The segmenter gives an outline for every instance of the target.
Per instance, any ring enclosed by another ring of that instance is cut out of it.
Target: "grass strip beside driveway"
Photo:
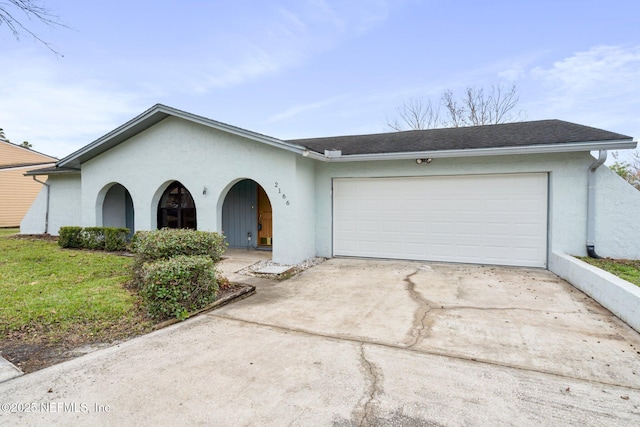
[[[596,259],[588,257],[579,257],[579,259],[617,276],[635,285],[640,287],[640,260],[628,260],[604,258],[600,259]]]

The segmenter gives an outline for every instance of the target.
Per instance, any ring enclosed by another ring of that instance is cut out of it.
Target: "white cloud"
[[[585,102],[607,101],[618,97],[623,98],[638,91],[640,87],[640,46],[623,47],[619,46],[596,46],[584,52],[579,52],[570,57],[554,63],[551,68],[536,67],[531,72],[532,77],[540,81],[554,92],[553,101],[562,106],[567,107]]]
[[[541,84],[536,92],[537,100],[531,103],[548,117],[560,118],[638,136],[640,135],[640,115],[628,113],[640,110],[640,99],[637,95],[640,91],[640,45],[632,46],[608,46],[600,45],[572,55],[556,62],[550,67],[535,67],[529,72],[533,82]]]
[[[520,64],[514,64],[509,68],[499,72],[498,75],[499,77],[508,81],[515,81],[520,79],[525,76],[525,67]]]
[[[640,85],[640,46],[623,47],[619,46],[596,46],[584,52],[579,52],[570,57],[554,63],[552,68],[546,69],[539,67],[532,69],[532,76],[556,85],[561,89],[568,92],[582,92],[596,90],[600,92],[613,89],[620,90],[631,84],[635,86]]]

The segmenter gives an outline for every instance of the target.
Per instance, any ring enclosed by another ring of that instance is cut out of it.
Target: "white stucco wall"
[[[595,247],[597,254],[604,257],[633,259],[640,259],[640,192],[633,187],[608,168],[603,166],[597,170],[596,177],[596,241]]]
[[[20,234],[42,234],[45,230],[46,195],[46,189],[43,185],[43,187],[34,200],[32,204],[20,223]]]
[[[317,162],[304,157],[296,156],[295,186],[296,190],[295,199],[291,199],[292,214],[295,219],[292,223],[283,225],[289,227],[295,226],[295,230],[292,230],[298,241],[295,246],[299,248],[305,255],[304,258],[307,259],[316,255],[316,219],[315,214],[316,210],[315,177],[315,167]],[[307,239],[306,236],[313,236],[313,239]]]
[[[156,229],[157,203],[162,193],[173,180],[180,181],[190,192],[197,208],[197,225],[199,230],[220,231],[222,206],[226,193],[233,184],[242,179],[252,179],[263,187],[272,204],[274,238],[273,261],[284,263],[295,263],[314,256],[315,236],[313,161],[287,151],[180,119],[171,117],[83,164],[82,169],[82,224],[89,227],[97,224],[99,206],[97,196],[105,187],[117,182],[129,191],[134,205],[136,230]]]
[[[363,162],[339,163],[319,163],[316,167],[316,230],[317,240],[316,249],[319,256],[332,256],[332,221],[331,188],[333,178],[358,177],[424,176],[538,172],[549,173],[549,235],[548,244],[551,249],[579,255],[586,255],[586,221],[587,169],[594,159],[587,153],[562,153],[560,154],[478,157],[442,159],[435,158],[432,163],[416,164],[414,160]]]
[[[81,225],[81,179],[79,174],[71,175],[53,175],[49,176],[48,181],[50,189],[49,227],[48,232],[53,235],[58,235],[59,228],[63,226]],[[37,234],[44,233],[45,229],[46,195],[46,189],[43,188],[22,221],[20,227],[21,234]]]

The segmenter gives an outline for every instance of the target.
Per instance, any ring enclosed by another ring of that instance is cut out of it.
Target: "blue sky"
[[[557,118],[640,137],[640,3],[636,0],[582,1],[513,0],[509,1],[385,0],[196,1],[98,0],[87,1],[43,0],[71,29],[45,27],[31,21],[31,28],[65,56],[60,58],[25,34],[17,41],[4,27],[0,27],[0,126],[14,143],[27,140],[39,151],[63,158],[159,102],[200,115],[282,139],[384,132],[387,119],[395,116],[396,108],[411,97],[430,97],[436,102],[445,88],[461,93],[467,86],[516,85],[520,94],[519,109],[526,120]]]

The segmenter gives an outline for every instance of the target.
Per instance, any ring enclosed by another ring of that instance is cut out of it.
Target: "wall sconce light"
[[[427,164],[432,162],[433,159],[431,158],[420,158],[415,160],[417,164],[427,163]]]
[[[203,195],[206,195],[207,191],[207,187],[205,186],[204,185],[202,192]]]

